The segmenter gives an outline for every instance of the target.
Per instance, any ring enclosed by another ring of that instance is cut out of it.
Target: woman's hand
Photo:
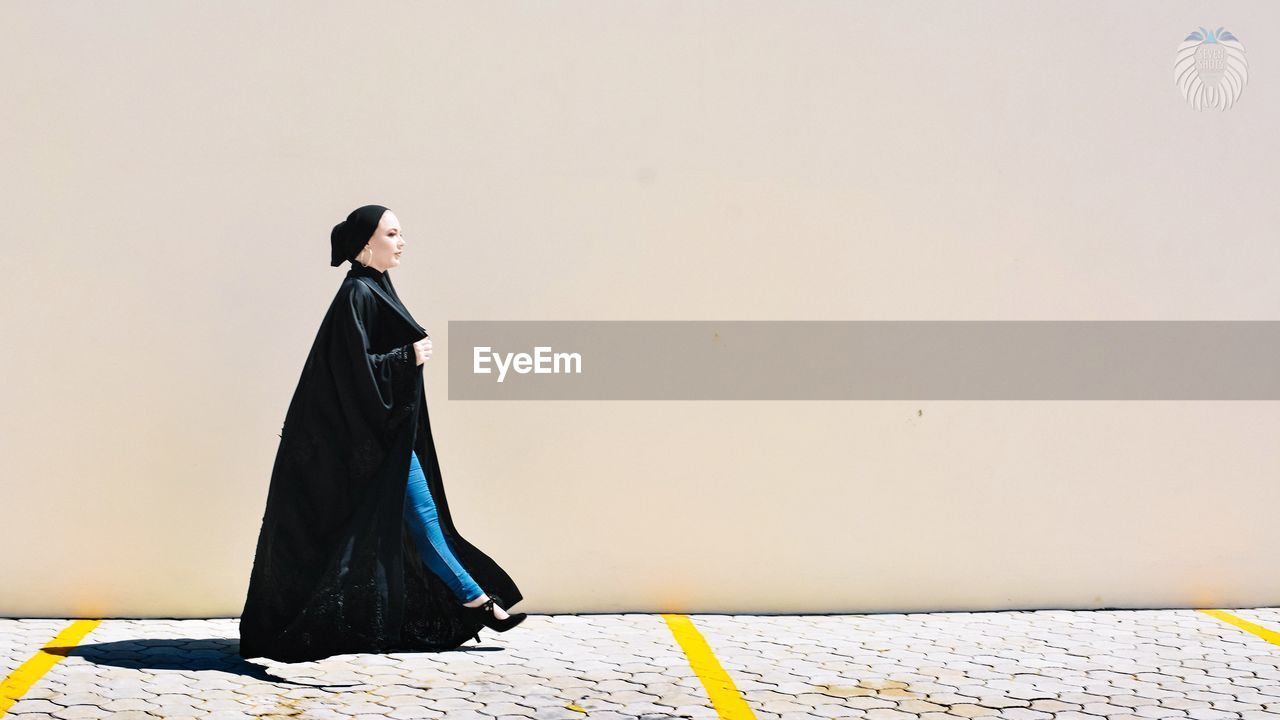
[[[413,344],[417,365],[423,365],[426,360],[430,358],[432,347],[431,337],[427,336],[421,340],[417,341]]]

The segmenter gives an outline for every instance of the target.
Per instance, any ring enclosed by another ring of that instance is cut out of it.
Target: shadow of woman
[[[223,638],[164,638],[160,639],[141,639],[79,644],[72,646],[45,646],[42,651],[65,657],[76,656],[98,665],[137,670],[166,670],[195,672],[218,671],[285,686],[329,689],[362,688],[371,684],[366,682],[341,684],[317,682],[304,682],[272,673],[265,666],[245,660],[239,656],[239,640]],[[287,664],[289,668],[299,668],[298,675],[321,680],[324,674],[319,664],[312,662]],[[468,647],[456,649],[450,652],[500,651],[499,647],[488,649]],[[427,690],[429,686],[414,686],[403,683],[396,684]]]

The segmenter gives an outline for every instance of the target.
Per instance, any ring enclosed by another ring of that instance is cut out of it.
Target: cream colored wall
[[[346,269],[329,267],[328,229],[355,206],[376,201],[398,212],[409,248],[393,276],[404,300],[437,341],[425,374],[438,445],[458,527],[511,571],[526,592],[525,611],[813,612],[1264,605],[1280,603],[1276,558],[1280,403],[1248,402],[448,402],[445,359],[450,319],[1277,319],[1280,5],[1264,2],[1072,2],[216,3],[7,3],[0,5],[4,222],[2,478],[0,613],[10,616],[238,616],[283,416],[319,321]],[[1225,112],[1191,110],[1172,83],[1175,46],[1199,25],[1229,27],[1246,45],[1252,77],[1238,105]]]

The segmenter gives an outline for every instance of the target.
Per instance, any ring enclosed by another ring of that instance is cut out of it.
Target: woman
[[[331,266],[348,260],[352,265],[323,319],[285,417],[240,625],[240,655],[297,663],[343,653],[442,650],[459,646],[484,626],[504,632],[524,620],[525,614],[504,611],[523,597],[505,570],[458,533],[449,511],[429,422],[421,367],[431,352],[431,340],[401,302],[387,271],[399,266],[405,245],[396,216],[382,205],[366,205],[354,211],[331,231]]]

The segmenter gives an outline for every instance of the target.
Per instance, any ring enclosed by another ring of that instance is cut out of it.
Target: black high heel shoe
[[[526,619],[526,613],[509,613],[509,617],[502,619],[496,618],[492,611],[494,604],[502,605],[501,598],[492,594],[488,594],[489,599],[480,606],[472,607],[464,605],[464,609],[477,616],[483,625],[491,629],[501,632],[506,632]],[[478,633],[475,638],[479,641]]]

